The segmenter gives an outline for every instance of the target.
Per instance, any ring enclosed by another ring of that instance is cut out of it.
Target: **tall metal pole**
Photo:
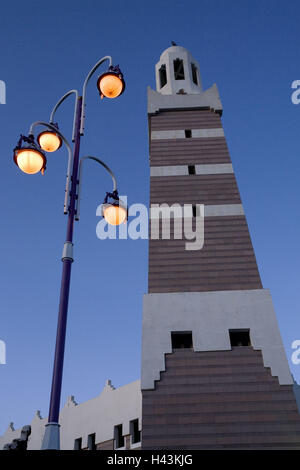
[[[64,357],[66,331],[68,307],[70,285],[71,269],[73,258],[73,233],[77,192],[78,170],[79,162],[80,140],[80,133],[82,109],[82,97],[78,97],[76,105],[75,130],[75,138],[74,147],[69,210],[68,215],[67,230],[62,259],[63,265],[60,296],[55,353],[53,372],[50,402],[48,422],[46,426],[45,433],[42,445],[42,449],[60,449],[59,415]]]
[[[73,128],[72,139],[74,143],[71,186],[69,201],[69,207],[65,209],[65,213],[68,213],[68,218],[66,238],[64,246],[62,259],[63,265],[60,295],[56,341],[51,393],[48,421],[46,427],[42,445],[42,449],[60,449],[59,414],[63,369],[68,308],[70,284],[71,270],[73,259],[73,234],[74,222],[76,214],[76,207],[79,161],[80,139],[84,132],[85,108],[86,93],[87,85],[91,77],[102,63],[108,60],[111,67],[113,59],[109,56],[105,56],[96,63],[87,76],[83,86],[82,97],[78,97],[78,90],[71,90],[64,95],[55,106],[51,114],[50,119],[51,124],[46,126],[52,126],[55,113],[62,102],[71,94],[75,93],[76,99],[76,109],[73,124]],[[112,176],[114,181],[114,189],[116,185],[115,179],[110,169],[101,161],[94,157],[88,157],[97,161],[107,169]],[[65,204],[68,199],[68,195],[66,195]]]

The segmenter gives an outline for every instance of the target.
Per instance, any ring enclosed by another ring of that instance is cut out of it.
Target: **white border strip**
[[[186,165],[180,165],[176,166],[164,166],[150,167],[150,176],[152,177],[175,176],[179,176],[188,175],[188,166]]]
[[[175,139],[185,139],[185,129],[181,130],[171,130],[151,131],[151,140]],[[207,138],[220,137],[224,137],[224,132],[223,128],[212,128],[208,129],[191,129],[192,138]]]
[[[177,176],[182,176],[188,175],[188,165],[179,165],[177,166],[159,166],[150,168],[150,177]],[[233,173],[233,169],[232,164],[195,164],[195,175],[212,174],[224,174]]]
[[[205,217],[212,216],[229,216],[240,215],[244,215],[244,212],[242,204],[225,204],[223,205],[205,205],[204,208],[204,215]]]
[[[150,216],[151,221],[162,219],[174,220],[175,219],[180,219],[184,216],[187,217],[192,217],[192,204],[183,204],[185,205],[176,204],[170,205],[161,203],[163,204],[152,204],[149,216]],[[231,204],[209,205],[205,205],[198,202],[198,215],[206,217],[225,216],[244,215],[244,212],[242,204]],[[199,206],[200,208],[200,214],[199,211]],[[204,215],[203,212],[203,207],[204,209]]]

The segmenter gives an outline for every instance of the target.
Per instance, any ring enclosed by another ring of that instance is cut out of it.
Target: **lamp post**
[[[102,74],[97,81],[97,86],[101,97],[114,98],[123,93],[125,86],[123,75],[118,66],[113,66],[111,56],[105,56],[97,62],[87,75],[83,85],[82,96],[78,94],[77,90],[71,90],[62,97],[52,110],[49,123],[39,121],[32,124],[30,128],[28,137],[22,135],[14,151],[14,161],[23,172],[33,174],[40,172],[45,173],[47,159],[44,152],[52,152],[58,149],[64,141],[67,147],[69,156],[66,183],[64,207],[64,213],[68,215],[66,237],[63,249],[62,260],[63,264],[58,317],[55,353],[49,411],[48,422],[46,426],[42,445],[42,449],[60,449],[59,416],[65,344],[71,270],[73,259],[73,240],[74,220],[79,220],[79,211],[82,169],[83,162],[87,159],[91,159],[102,165],[109,173],[113,180],[113,191],[106,194],[102,212],[108,223],[118,225],[126,219],[127,213],[126,209],[119,200],[115,176],[107,165],[101,160],[96,157],[88,156],[79,159],[80,149],[80,140],[84,133],[86,91],[88,82],[94,73],[103,62],[109,61],[108,71]],[[54,116],[56,111],[66,98],[75,93],[75,105],[73,122],[72,141],[74,142],[73,153],[67,140],[54,122]],[[38,126],[42,126],[48,129],[39,134],[36,145],[34,138],[34,129]]]

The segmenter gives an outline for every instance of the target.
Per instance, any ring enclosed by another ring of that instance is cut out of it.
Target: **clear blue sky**
[[[128,195],[129,203],[148,203],[149,184],[146,87],[155,87],[154,65],[172,40],[189,49],[200,64],[204,89],[217,82],[224,108],[223,123],[250,229],[264,287],[271,290],[287,355],[290,361],[292,340],[300,339],[299,291],[299,239],[300,107],[291,103],[291,82],[299,78],[299,41],[300,5],[298,1],[252,0],[119,1],[105,2],[86,0],[40,2],[36,1],[1,3],[1,57],[0,78],[7,84],[7,105],[0,105],[1,159],[1,309],[0,338],[7,343],[7,365],[0,365],[0,434],[12,420],[16,427],[29,423],[38,408],[47,417],[54,349],[61,268],[60,260],[65,233],[66,218],[62,213],[66,166],[66,149],[49,155],[46,175],[29,176],[22,174],[12,162],[12,152],[20,132],[26,133],[31,122],[48,119],[51,108],[68,89],[81,87],[86,74],[98,59],[108,54],[123,68],[127,84],[126,93],[116,101],[100,100],[93,81],[88,91],[86,134],[82,142],[82,155],[89,153],[103,158],[117,174],[121,193]],[[73,266],[62,398],[62,405],[71,393],[79,403],[99,394],[107,378],[117,387],[140,377],[142,298],[147,289],[147,241],[101,241],[96,238],[96,208],[111,185],[110,178],[91,162],[85,172],[81,218],[75,229],[75,262]],[[73,104],[71,98],[58,113],[60,128],[70,138]],[[300,366],[291,365],[292,373],[300,383]]]

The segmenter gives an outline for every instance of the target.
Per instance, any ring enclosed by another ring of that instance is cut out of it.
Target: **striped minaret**
[[[184,47],[172,46],[163,52],[156,67],[156,91],[148,89],[148,107],[150,150],[150,207],[185,207],[194,229],[197,220],[202,221],[203,243],[188,246],[185,237],[174,236],[181,212],[172,212],[174,227],[171,223],[170,239],[162,238],[162,224],[158,235],[149,239],[149,273],[148,294],[144,296],[142,352],[142,380],[143,416],[142,449],[300,448],[300,419],[293,391],[293,383],[281,338],[269,290],[263,289],[248,228],[221,121],[222,107],[216,84],[204,92],[202,88],[199,64]],[[168,213],[162,211],[162,220],[152,211],[151,228],[163,223]]]

